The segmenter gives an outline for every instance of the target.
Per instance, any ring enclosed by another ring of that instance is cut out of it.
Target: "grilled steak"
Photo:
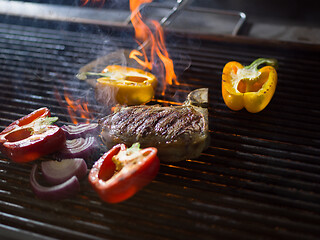
[[[189,158],[195,158],[199,156],[203,150],[207,148],[209,142],[208,123],[208,111],[206,107],[208,100],[208,89],[197,89],[189,94],[187,99],[182,106],[177,106],[163,107],[158,105],[150,106],[138,106],[124,107],[120,108],[110,115],[98,121],[102,126],[101,136],[103,141],[109,148],[118,143],[124,143],[129,146],[136,142],[140,143],[142,148],[152,146],[158,148],[158,155],[161,161],[169,161],[171,162],[185,160]]]

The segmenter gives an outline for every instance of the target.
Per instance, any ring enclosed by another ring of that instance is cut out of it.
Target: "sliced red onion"
[[[31,170],[30,181],[32,189],[37,196],[42,199],[49,200],[58,200],[66,198],[71,196],[77,193],[80,189],[80,184],[77,177],[75,176],[74,176],[70,178],[66,181],[60,184],[54,186],[46,187],[48,186],[43,186],[39,184],[36,178],[36,174],[38,166],[35,164]]]
[[[49,183],[54,185],[63,183],[64,182],[71,178],[72,176],[76,176],[79,180],[81,179],[86,175],[87,171],[87,166],[85,160],[81,158],[74,158],[70,159],[64,159],[61,161],[49,160],[51,161],[42,161],[41,164],[41,169],[43,174],[43,178]]]
[[[86,138],[78,138],[70,140],[66,140],[66,143],[64,148],[59,151],[56,155],[58,159],[78,158],[82,158],[86,160],[91,158],[90,157],[94,152],[98,150],[98,145],[96,141],[95,137],[88,137]]]
[[[82,137],[84,138],[87,136],[94,136],[98,135],[99,131],[99,125],[96,123],[91,123],[89,124],[85,124],[69,125],[65,125],[60,128],[65,132],[65,134],[67,139],[73,139]]]

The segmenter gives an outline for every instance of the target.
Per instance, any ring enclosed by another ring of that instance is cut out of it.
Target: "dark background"
[[[318,1],[308,0],[267,0],[269,1],[261,0],[193,0],[191,6],[195,6],[218,9],[241,11],[246,13],[249,21],[273,22],[277,22],[291,24],[301,26],[320,27],[320,9]],[[97,7],[121,9],[129,9],[129,0],[105,0],[103,6],[96,0],[88,3],[85,7]],[[45,3],[61,5],[76,6],[80,6],[86,1],[74,0],[19,0],[24,2]],[[154,0],[153,3],[164,3],[173,4],[177,1],[171,0]]]

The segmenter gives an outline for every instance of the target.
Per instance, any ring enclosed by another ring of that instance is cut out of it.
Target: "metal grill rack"
[[[129,200],[119,204],[106,204],[101,201],[85,180],[81,182],[81,192],[73,198],[55,202],[42,201],[35,197],[29,185],[29,177],[32,164],[14,164],[0,154],[0,237],[11,239],[303,239],[318,239],[320,234],[320,178],[319,155],[320,134],[319,123],[320,118],[319,93],[319,49],[308,46],[290,46],[280,43],[267,44],[245,39],[217,38],[203,39],[167,34],[168,49],[174,61],[182,85],[169,87],[166,96],[161,96],[158,91],[154,103],[175,102],[177,94],[182,99],[190,90],[202,87],[209,87],[209,113],[211,145],[199,158],[172,164],[162,163],[159,174],[153,182]],[[42,106],[50,107],[53,115],[60,117],[60,124],[70,123],[70,119],[64,107],[60,105],[55,96],[55,88],[60,92],[66,90],[78,96],[85,96],[90,102],[90,108],[96,119],[100,117],[101,106],[96,103],[89,85],[79,81],[74,77],[80,67],[101,55],[119,49],[132,49],[136,47],[131,30],[126,28],[96,27],[19,18],[2,17],[0,28],[0,84],[2,92],[0,98],[0,128],[4,128],[14,120]],[[245,111],[233,112],[226,107],[221,96],[221,71],[226,62],[233,60],[247,64],[258,57],[273,57],[279,60],[279,81],[275,96],[267,108],[259,114],[251,114]]]

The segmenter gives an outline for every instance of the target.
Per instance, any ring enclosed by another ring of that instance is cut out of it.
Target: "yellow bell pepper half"
[[[277,65],[277,60],[271,59],[259,58],[250,65],[245,67],[239,63],[234,61],[228,62],[224,67],[222,77],[222,94],[225,104],[231,109],[236,111],[245,108],[252,113],[256,113],[262,111],[270,102],[274,94],[277,83],[277,73],[274,67]],[[258,69],[261,64],[269,65]]]
[[[155,93],[155,89],[157,85],[157,81],[156,77],[152,74],[143,70],[134,68],[120,66],[118,65],[110,65],[102,71],[109,76],[97,79],[96,91],[100,89],[108,88],[109,91],[114,92],[116,101],[121,104],[132,105],[142,104],[148,102],[153,98]]]
[[[101,73],[89,72],[83,72],[79,73],[76,77],[81,80],[86,80],[88,76],[97,76],[101,77],[97,79],[95,85],[96,97],[98,101],[107,104],[111,101],[115,100],[118,104],[132,105],[136,105],[146,103],[150,101],[154,97],[155,91],[157,85],[157,81],[156,77],[152,74],[148,72],[144,71],[140,69],[127,67],[116,65],[109,65]]]

